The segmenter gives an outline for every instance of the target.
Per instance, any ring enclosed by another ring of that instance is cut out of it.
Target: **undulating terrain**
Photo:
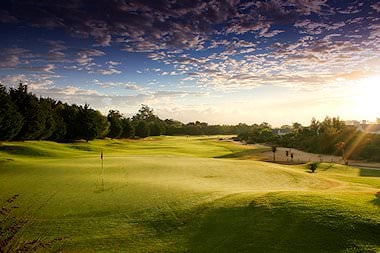
[[[16,216],[28,220],[27,224],[19,233],[17,241],[40,240],[64,239],[53,244],[51,249],[61,249],[65,252],[110,252],[115,251],[140,252],[380,252],[380,170],[367,170],[332,164],[321,164],[315,173],[309,173],[305,165],[283,165],[256,161],[250,157],[261,151],[262,147],[244,146],[221,140],[216,137],[158,137],[141,140],[101,140],[64,144],[42,141],[18,142],[3,142],[0,146],[0,204],[18,193],[14,205],[19,207],[13,211]],[[100,152],[104,153],[103,188]]]

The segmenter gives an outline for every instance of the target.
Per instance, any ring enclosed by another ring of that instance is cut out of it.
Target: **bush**
[[[309,163],[308,166],[312,173],[314,173],[317,168],[318,168],[319,164],[320,163],[315,162],[311,162],[313,163]]]

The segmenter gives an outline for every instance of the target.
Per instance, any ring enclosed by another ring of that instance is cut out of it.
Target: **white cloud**
[[[103,69],[96,71],[99,73],[103,75],[107,75],[118,74],[122,73],[121,71],[113,68],[108,68],[110,69]]]
[[[93,56],[94,57],[104,56],[105,54],[103,51],[95,49],[83,49],[78,52],[77,55],[76,61],[81,65],[87,65],[93,61],[94,60]]]
[[[380,3],[378,3],[380,2],[376,3],[370,6],[374,9],[375,10],[377,11],[375,12],[380,12]]]

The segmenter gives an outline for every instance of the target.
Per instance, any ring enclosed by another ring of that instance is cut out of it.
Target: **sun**
[[[354,84],[351,101],[353,102],[353,107],[354,113],[362,119],[366,119],[373,120],[380,116],[380,76],[373,76],[359,80]]]

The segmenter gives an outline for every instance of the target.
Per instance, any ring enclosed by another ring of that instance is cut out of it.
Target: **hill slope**
[[[14,194],[20,194],[15,204],[21,207],[15,211],[19,217],[27,217],[30,221],[22,234],[22,240],[37,238],[50,239],[62,236],[66,238],[53,247],[66,250],[149,252],[340,252],[377,251],[380,246],[380,220],[379,179],[380,173],[341,166],[323,165],[316,175],[308,173],[303,166],[288,166],[249,160],[236,160],[232,154],[249,154],[256,147],[245,147],[204,137],[159,137],[143,140],[99,140],[88,143],[60,144],[48,142],[3,143],[0,147],[0,204]],[[104,191],[101,184],[101,162],[99,158],[100,149],[104,151]]]

